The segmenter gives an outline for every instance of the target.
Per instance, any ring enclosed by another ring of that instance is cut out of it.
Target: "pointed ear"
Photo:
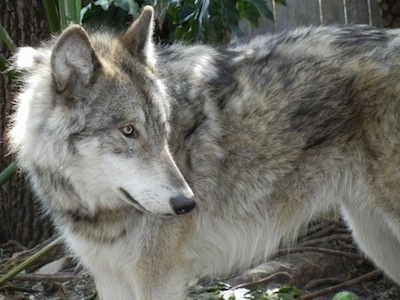
[[[149,66],[153,67],[155,63],[155,56],[153,40],[154,20],[154,9],[150,6],[145,6],[142,12],[139,17],[128,29],[122,36],[121,39],[122,44],[133,56],[138,58],[149,65]]]
[[[62,92],[73,87],[79,82],[83,87],[89,84],[95,72],[96,67],[99,66],[99,62],[90,43],[89,38],[85,30],[80,25],[72,25],[61,34],[53,49],[51,57],[51,64],[53,79],[58,92]]]

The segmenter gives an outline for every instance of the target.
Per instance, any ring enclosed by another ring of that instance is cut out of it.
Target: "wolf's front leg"
[[[119,299],[123,300],[128,299],[141,299],[135,297],[133,289],[125,283],[118,280],[113,279],[105,277],[99,280],[99,276],[96,276],[96,287],[98,295],[98,300],[115,299],[115,300]]]
[[[100,300],[152,300],[157,299],[180,300],[184,300],[187,293],[186,282],[182,276],[178,274],[174,275],[169,273],[165,274],[158,273],[158,270],[153,270],[153,272],[148,272],[151,270],[133,270],[131,278],[112,278],[108,276],[96,276],[96,286]]]
[[[187,283],[197,275],[192,266],[194,258],[189,246],[190,242],[188,237],[192,236],[191,231],[192,226],[191,219],[183,217],[163,220],[158,218],[143,216],[135,220],[139,222],[132,230],[113,243],[100,245],[94,244],[85,244],[85,248],[81,249],[81,257],[95,279],[100,300],[152,300],[156,299],[183,300],[187,293]]]

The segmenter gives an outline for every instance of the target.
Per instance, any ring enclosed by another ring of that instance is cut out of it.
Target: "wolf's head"
[[[80,200],[73,203],[57,203],[67,207],[80,206],[94,211],[100,208],[110,208],[127,203],[143,211],[159,215],[183,214],[190,211],[195,205],[192,192],[176,165],[168,148],[169,122],[169,96],[163,84],[157,77],[155,55],[152,42],[153,26],[153,9],[146,6],[140,16],[122,36],[116,36],[108,32],[98,32],[90,35],[80,26],[74,25],[65,30],[58,38],[53,46],[38,49],[22,48],[16,58],[17,68],[27,69],[30,75],[26,79],[26,88],[19,96],[19,102],[10,134],[12,147],[17,154],[21,167],[28,172],[39,194],[48,198],[59,197],[55,191],[74,190],[67,193],[79,195]],[[51,188],[48,180],[57,186]]]

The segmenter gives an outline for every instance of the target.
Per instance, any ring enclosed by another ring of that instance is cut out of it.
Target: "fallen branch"
[[[353,259],[365,259],[364,257],[358,254],[343,251],[328,249],[329,248],[308,247],[294,247],[296,248],[281,249],[277,252],[281,255],[288,254],[292,253],[313,252],[321,253],[330,255],[339,256],[345,257]]]
[[[269,282],[275,279],[280,277],[284,277],[288,278],[290,282],[293,280],[292,275],[286,272],[278,272],[269,276],[256,281],[249,282],[240,284],[233,287],[232,290],[238,289],[241,288],[246,288],[250,286],[253,286],[264,285]]]
[[[347,287],[349,287],[359,283],[363,281],[367,281],[382,275],[382,272],[379,270],[375,270],[366,274],[351,280],[346,281],[340,284],[335,285],[327,288],[298,297],[296,300],[306,300],[311,299],[333,293],[343,289]]]
[[[5,283],[11,280],[18,274],[27,268],[40,258],[43,255],[47,253],[56,246],[60,244],[61,244],[61,237],[59,237],[49,244],[42,249],[37,252],[17,266],[0,278],[0,286]]]
[[[22,281],[40,281],[38,282],[49,280],[56,281],[60,281],[60,282],[72,280],[80,277],[80,275],[76,275],[58,274],[19,274],[15,276],[11,279],[15,280]]]
[[[348,240],[352,239],[351,235],[347,233],[340,233],[338,234],[334,234],[327,236],[319,238],[318,238],[308,241],[303,242],[299,244],[299,246],[304,247],[309,246],[320,245],[328,242],[334,240],[344,239]]]

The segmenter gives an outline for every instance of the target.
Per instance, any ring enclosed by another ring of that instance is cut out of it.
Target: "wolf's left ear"
[[[122,44],[133,56],[138,58],[147,64],[151,67],[154,67],[155,61],[155,54],[153,41],[154,19],[154,9],[150,6],[145,6],[142,11],[139,17],[128,29],[122,36],[121,39]]]

